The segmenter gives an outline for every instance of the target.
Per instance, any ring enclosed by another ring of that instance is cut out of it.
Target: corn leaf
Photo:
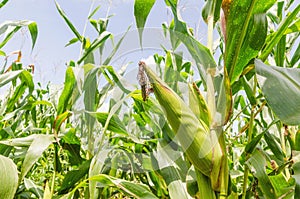
[[[295,196],[298,196],[300,193],[300,163],[298,159],[298,162],[296,162],[293,166],[293,170],[294,172],[293,177],[296,181],[295,192]],[[299,158],[299,152],[298,154],[298,158]]]
[[[42,198],[43,196],[43,189],[42,187],[37,185],[31,180],[27,178],[24,178],[24,184],[26,188],[26,189],[35,194],[35,196],[39,197],[37,198]]]
[[[3,0],[0,4],[0,8],[1,8],[10,0]]]
[[[152,164],[155,165],[153,169],[158,171],[165,181],[169,191],[170,196],[172,199],[181,198],[185,199],[190,198],[184,183],[186,174],[188,172],[187,167],[187,165],[183,158],[183,153],[178,151],[173,150],[172,146],[170,144],[166,145],[162,145],[160,142],[157,152],[153,153],[152,160]]]
[[[4,33],[5,33],[6,36],[0,44],[0,48],[1,48],[11,39],[13,35],[17,32],[23,27],[28,27],[31,36],[32,42],[32,49],[33,49],[35,45],[38,32],[37,26],[36,22],[27,20],[17,20],[15,21],[5,21],[4,23],[0,24],[0,35]],[[1,7],[1,2],[0,4],[0,9]]]
[[[296,32],[299,32],[300,30],[300,19],[298,19],[298,20],[287,28],[284,34],[288,34]]]
[[[277,1],[261,0],[262,1],[255,0],[249,1],[237,0],[231,2],[229,11],[225,12],[226,18],[226,40],[225,61],[225,65],[227,69],[231,83],[232,83],[239,77],[247,63],[256,56],[263,45],[266,37],[267,29],[267,23],[265,15],[260,13],[264,13]]]
[[[174,29],[170,29],[171,34],[175,37],[179,39],[187,48],[189,52],[195,61],[196,64],[199,72],[204,82],[205,80],[206,82],[206,74],[208,69],[211,68],[215,68],[216,64],[213,57],[208,49],[192,36],[190,31],[186,23],[181,20],[180,19],[178,15],[177,5],[177,1],[167,0],[166,0],[167,4],[171,7],[172,12],[174,16]]]
[[[156,199],[157,197],[152,193],[151,193],[150,189],[146,186],[145,185],[132,182],[110,176],[103,174],[99,174],[101,175],[94,176],[89,178],[89,180],[96,181],[100,187],[115,187],[122,191],[130,196],[141,199]]]
[[[270,37],[263,50],[261,56],[260,54],[259,58],[264,61],[272,51],[275,45],[277,45],[280,40],[285,33],[285,32],[288,28],[293,22],[297,15],[300,11],[300,3],[280,24],[277,31],[274,34],[270,35]]]
[[[65,82],[63,90],[59,98],[57,110],[57,115],[59,115],[63,113],[67,110],[68,104],[69,106],[71,99],[72,101],[72,94],[76,84],[76,81],[73,69],[72,67],[68,67],[66,71],[65,78]]]
[[[31,37],[32,41],[32,49],[34,48],[37,38],[38,34],[38,30],[37,23],[35,22],[33,22],[29,24],[28,27]]]
[[[16,70],[18,71],[10,71],[6,73],[2,74],[0,74],[0,87],[1,87],[5,85],[18,77],[22,71],[20,70]]]
[[[30,135],[26,137],[16,138],[12,139],[2,140],[1,139],[0,144],[3,144],[8,146],[21,147],[26,147],[30,146],[34,139],[35,139],[36,135],[34,134],[32,135]]]
[[[92,177],[98,175],[101,171],[105,165],[105,161],[111,151],[112,150],[100,150],[102,151],[98,151],[98,152],[93,158],[91,161],[89,169],[89,174],[88,172],[89,177]],[[96,197],[98,194],[98,190],[96,189],[97,183],[96,181],[89,181],[89,190],[90,198],[98,198]]]
[[[27,152],[23,163],[21,169],[20,179],[22,180],[26,175],[34,164],[41,156],[42,154],[49,146],[54,140],[54,139],[53,135],[49,135],[40,134],[36,135],[35,135],[34,139],[29,147]]]
[[[82,163],[78,168],[79,169],[69,171],[65,176],[65,177],[59,190],[58,193],[61,194],[67,193],[68,190],[74,187],[77,182],[87,174],[89,170],[91,160]]]
[[[70,20],[66,15],[65,13],[57,2],[56,0],[55,3],[55,4],[58,11],[61,16],[65,21],[69,27],[78,39],[80,41],[84,40],[83,39],[82,37],[75,27]]]
[[[293,55],[290,62],[291,67],[293,67],[300,59],[300,46],[299,44]],[[298,67],[299,69],[299,66]]]
[[[80,64],[87,59],[89,55],[93,55],[91,53],[95,50],[102,46],[103,46],[103,45],[107,39],[111,36],[111,33],[110,33],[106,31],[105,31],[103,32],[102,32],[96,40],[86,49],[85,50],[83,54],[80,59],[79,59],[77,63]],[[89,61],[88,63],[90,63]]]
[[[277,198],[289,199],[293,199],[294,197],[295,181],[295,179],[291,178],[290,180],[286,180],[285,176],[281,173],[280,174],[272,176],[269,177],[272,184],[274,188]]]
[[[18,172],[17,167],[13,161],[10,158],[0,155],[0,179],[2,183],[1,182],[0,191],[0,198],[11,199],[13,199],[15,195],[16,191],[18,187]]]
[[[112,115],[109,121],[107,129],[111,131],[125,136],[128,135],[128,134],[124,125],[120,119],[115,115]],[[98,112],[94,113],[88,113],[97,119],[102,125],[103,126],[105,126],[105,124],[109,116],[109,113],[105,113]]]
[[[246,163],[253,172],[253,174],[258,180],[258,185],[264,195],[265,198],[268,199],[272,199],[277,198],[275,192],[274,188],[271,183],[271,182],[267,174],[265,168],[266,163],[267,165],[266,159],[262,152],[257,150],[255,150],[252,155]]]
[[[134,14],[137,28],[138,28],[140,42],[140,46],[142,46],[142,36],[144,27],[148,16],[156,0],[135,0],[134,5]]]
[[[258,80],[258,82],[267,101],[269,105],[279,119],[286,124],[291,125],[300,125],[300,113],[296,110],[300,110],[300,69],[296,68],[285,68],[274,66],[269,66],[265,64],[259,60],[255,60],[256,73]]]
[[[206,2],[202,10],[202,17],[205,22],[207,22],[208,18],[213,16],[214,18],[214,23],[218,21],[220,17],[220,12],[222,1],[223,0],[209,0],[211,1],[206,1]]]

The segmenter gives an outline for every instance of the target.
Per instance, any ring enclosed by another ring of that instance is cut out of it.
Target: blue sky
[[[9,20],[29,20],[36,21],[39,29],[37,42],[33,51],[31,53],[31,40],[27,30],[25,29],[16,34],[13,38],[2,50],[8,54],[13,51],[21,50],[23,55],[22,60],[25,65],[30,64],[34,64],[36,69],[35,80],[44,83],[50,81],[56,84],[63,83],[64,73],[66,67],[65,63],[72,59],[77,60],[80,52],[80,48],[79,44],[66,47],[65,46],[74,36],[57,11],[53,0],[10,0],[0,11],[0,23]],[[92,4],[94,8],[100,4],[101,8],[93,18],[105,17],[108,15],[114,15],[110,20],[108,30],[114,34],[118,35],[124,32],[131,25],[133,30],[135,27],[133,8],[133,0],[100,0],[96,1],[88,0],[57,0],[61,7],[80,33],[84,33],[83,32]],[[191,27],[195,28],[198,37],[202,37],[205,33],[206,29],[206,25],[201,20],[201,11],[203,3],[196,0],[182,0],[180,3],[180,12],[184,20],[188,22]],[[168,22],[172,17],[169,9],[165,5],[163,0],[157,0],[147,20],[146,27],[155,27],[159,28],[163,22]],[[88,23],[85,36],[95,37],[95,32]]]

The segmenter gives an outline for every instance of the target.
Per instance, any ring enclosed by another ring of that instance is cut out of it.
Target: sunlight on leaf
[[[0,188],[0,198],[7,199],[13,199],[15,195],[15,193],[18,187],[18,172],[17,167],[11,159],[7,157],[0,155],[0,181],[2,182]]]
[[[54,139],[53,135],[48,135],[38,134],[40,135],[35,135],[35,137],[33,141],[28,149],[27,153],[26,153],[24,161],[22,165],[21,170],[20,179],[23,179],[37,160],[41,157],[43,153],[49,146],[54,140]]]

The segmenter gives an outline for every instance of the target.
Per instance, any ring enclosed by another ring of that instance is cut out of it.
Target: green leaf
[[[38,34],[38,30],[37,23],[35,22],[33,22],[28,25],[28,29],[29,29],[32,41],[32,49],[34,48]]]
[[[107,39],[111,36],[111,33],[110,33],[106,31],[102,32],[98,38],[85,50],[82,56],[78,61],[77,63],[80,64],[84,61],[87,57],[91,53],[96,49],[102,46]]]
[[[294,197],[295,183],[295,179],[291,178],[287,181],[285,176],[281,173],[280,174],[272,176],[269,177],[272,184],[275,190],[275,191],[277,198],[289,199],[293,199]]]
[[[171,199],[178,199],[176,198],[185,199],[192,199],[192,197],[188,194],[185,183],[184,184],[181,180],[177,180],[172,182],[168,185],[168,188],[170,196]]]
[[[111,151],[112,150],[100,150],[93,158],[90,165],[89,170],[89,177],[95,176],[99,174],[105,165],[106,164],[105,161],[108,157],[108,156]],[[89,181],[89,190],[90,198],[98,198],[96,197],[98,193],[98,192],[96,188],[97,184],[97,182],[95,181]]]
[[[223,75],[220,87],[218,90],[219,95],[217,103],[217,112],[221,114],[221,121],[214,121],[216,122],[220,122],[220,124],[226,124],[229,120],[232,113],[232,93],[230,81],[226,68],[224,66],[224,75]]]
[[[33,23],[33,21],[25,20],[17,20],[15,21],[5,21],[4,23],[0,24],[0,35],[6,32],[9,28],[22,27],[27,26],[32,23]]]
[[[254,138],[253,138],[249,144],[248,142],[246,146],[245,147],[245,152],[251,154],[253,152],[257,145],[260,141],[261,139],[264,135],[269,129],[272,125],[278,122],[278,120],[274,120],[269,126],[268,124],[268,127],[262,132]]]
[[[99,72],[101,72],[101,67],[95,67],[94,65],[88,64],[83,66],[85,75],[84,78],[83,93],[84,91],[84,107],[85,111],[90,112],[95,112],[98,106],[98,101],[99,103],[98,96],[98,86],[97,79],[99,75]],[[86,123],[86,127],[87,131],[89,137],[92,137],[93,132],[94,132],[95,118],[90,115],[89,113],[85,113],[84,115]]]
[[[259,60],[255,60],[256,73],[258,80],[258,82],[266,99],[268,104],[279,119],[284,123],[288,125],[300,125],[300,112],[297,110],[300,110],[300,69],[296,68],[285,68],[274,66],[269,66],[265,64]]]
[[[0,4],[0,8],[1,8],[10,0],[3,0]]]
[[[67,173],[58,192],[59,194],[63,194],[68,192],[67,191],[71,188],[74,187],[77,182],[87,174],[89,170],[90,164],[91,161],[89,160],[90,161],[86,161],[81,164],[78,169],[70,171]]]
[[[212,199],[216,199],[216,197],[214,191],[212,190],[211,183],[210,179],[206,176],[204,175],[200,172],[196,170],[196,176],[198,185],[199,193],[200,198]]]
[[[186,184],[187,190],[190,195],[190,196],[195,197],[198,191],[199,191],[197,179],[196,173],[194,167],[190,167],[187,174],[186,179]],[[201,174],[199,175],[203,175],[206,179],[207,177],[199,172]],[[203,184],[201,185],[206,185],[204,184]]]
[[[18,33],[18,30],[22,29],[20,28],[22,27],[18,26],[16,27],[8,33],[6,35],[4,39],[0,44],[0,50],[5,44],[6,46],[6,44],[12,37],[17,31]]]
[[[60,6],[57,2],[58,1],[55,1],[56,7],[58,11],[61,16],[65,21],[69,27],[78,39],[80,41],[82,41],[83,38],[72,23],[66,15],[64,11],[62,10]]]
[[[258,180],[258,185],[264,195],[264,198],[268,199],[272,199],[277,198],[275,194],[275,191],[268,176],[266,172],[265,167],[267,163],[265,157],[261,151],[257,150],[255,150],[252,155],[247,161],[246,163],[251,170],[253,174]]]
[[[88,19],[92,19],[90,18],[93,17],[94,14],[99,10],[101,6],[98,6],[89,14]]]
[[[33,80],[31,73],[25,70],[20,70],[22,71],[19,76],[21,83],[14,89],[14,93],[13,94],[7,103],[7,111],[9,112],[13,111],[14,108],[16,103],[22,100],[20,100],[21,98],[24,102],[24,98],[25,99],[30,96],[34,89],[34,85]],[[28,87],[29,93],[25,96],[23,96],[23,95]]]
[[[0,74],[0,87],[1,87],[14,80],[20,75],[21,72],[22,74],[22,70],[19,70],[15,71],[10,71],[6,73],[2,74]]]
[[[298,19],[298,20],[287,28],[284,34],[288,34],[296,32],[299,32],[300,30],[300,19]]]
[[[253,23],[251,20],[249,23],[248,30],[250,29],[249,33],[245,36],[245,39],[243,44],[240,50],[239,56],[238,56],[235,68],[233,69],[232,74],[231,80],[232,82],[238,79],[239,77],[242,73],[244,69],[250,61],[251,60],[256,57],[263,46],[265,42],[265,40],[267,36],[267,28],[268,28],[266,15],[264,14],[258,13],[260,14],[254,14],[253,19]]]
[[[0,50],[0,56],[6,56],[6,53],[5,52]]]
[[[214,68],[217,66],[212,55],[208,49],[192,36],[188,27],[186,23],[180,20],[177,14],[178,13],[177,8],[177,1],[174,2],[170,0],[165,1],[171,6],[172,12],[174,16],[174,29],[169,28],[170,34],[171,34],[175,37],[177,37],[187,48],[189,52],[195,61],[196,64],[198,69],[199,73],[204,81],[206,81],[206,75],[208,70]]]
[[[106,71],[109,72],[109,73],[113,80],[119,87],[123,92],[127,94],[131,92],[130,91],[124,87],[122,81],[120,79],[122,78],[120,78],[118,73],[116,73],[116,72],[112,66],[105,66],[103,67],[107,70],[102,74],[106,75],[104,76],[111,81],[111,78],[107,75]]]
[[[297,15],[300,11],[300,3],[280,24],[277,31],[274,34],[270,35],[270,37],[263,50],[261,56],[260,54],[259,58],[264,61],[267,57],[272,51],[274,46],[278,44],[279,41],[285,33],[285,32],[288,28],[292,22],[293,22]]]
[[[159,144],[157,152],[154,153],[152,157],[152,165],[155,165],[153,169],[159,171],[159,173],[163,178],[167,186],[169,192],[170,198],[174,199],[179,198],[188,199],[186,198],[191,198],[188,193],[185,183],[184,183],[187,172],[187,167],[186,163],[183,158],[183,154],[182,153],[178,151],[174,151],[170,145],[166,145],[162,147],[163,146]]]
[[[123,123],[116,115],[112,115],[112,116],[109,121],[109,123],[107,129],[113,132],[123,135],[128,135],[128,134],[125,127]],[[108,118],[109,114],[110,113],[102,113],[99,112],[95,113],[88,113],[91,115],[95,117],[102,125],[103,126],[105,126],[105,124]]]
[[[156,0],[135,0],[134,5],[134,13],[137,29],[138,27],[140,42],[141,47],[142,45],[142,36],[145,23],[148,16]]]
[[[0,35],[4,33],[5,33],[5,37],[3,41],[0,44],[0,48],[2,48],[11,38],[15,33],[19,31],[22,27],[27,26],[30,32],[32,40],[32,48],[34,47],[36,40],[37,34],[38,34],[36,22],[27,20],[19,20],[15,21],[7,21],[1,24],[0,27]],[[1,7],[1,3],[0,5]]]
[[[293,66],[299,61],[300,57],[300,45],[298,45],[297,49],[295,51],[293,56],[292,57],[290,62],[291,66]]]
[[[253,58],[256,57],[259,51],[263,45],[266,37],[267,29],[267,21],[264,13],[277,1],[273,0],[259,0],[247,1],[241,0],[237,0],[232,2],[230,6],[229,13],[226,20],[226,38],[225,65],[227,69],[231,83],[232,83],[239,77],[247,63]]]
[[[207,23],[208,17],[214,17],[214,23],[215,23],[219,20],[220,16],[220,10],[221,8],[222,0],[209,0],[208,2],[207,0],[202,10],[202,16],[203,20]]]
[[[77,38],[73,38],[64,46],[66,47],[78,42],[80,40]]]
[[[21,81],[25,83],[29,90],[30,95],[33,92],[34,88],[34,84],[33,80],[32,75],[29,71],[25,70],[24,69],[20,75],[20,77]]]
[[[274,159],[278,160],[280,164],[281,163],[284,163],[285,154],[284,153],[282,150],[282,148],[280,144],[273,133],[272,135],[271,133],[267,131],[267,132],[264,133],[265,141],[267,142],[268,146],[273,153],[274,155]]]
[[[26,137],[17,138],[5,140],[1,140],[0,143],[8,146],[21,147],[26,147],[30,146],[33,141],[36,137],[36,134],[32,134],[34,135],[30,135]]]
[[[252,139],[250,143],[246,143],[248,144],[245,146],[245,152],[248,153],[252,153],[257,145],[259,143],[265,132],[265,131],[263,132],[258,135],[253,139]]]
[[[39,186],[36,185],[32,180],[25,178],[24,179],[24,184],[26,188],[26,189],[35,194],[36,197],[41,198],[43,197],[43,188]]]
[[[18,172],[17,167],[15,164],[10,158],[0,155],[0,181],[2,182],[0,188],[0,198],[7,199],[13,199],[15,195],[16,191],[18,187]]]
[[[255,106],[257,102],[256,101],[255,93],[253,93],[253,90],[247,81],[245,77],[242,77],[241,80],[244,87],[244,89],[246,93],[247,97],[250,102],[250,104],[254,106],[254,104]]]
[[[54,139],[53,135],[36,134],[34,139],[29,148],[25,156],[25,158],[21,168],[21,172],[20,177],[21,181],[24,178],[31,168],[35,163],[42,155],[43,153],[49,146],[54,140]]]
[[[298,159],[298,163],[297,161],[293,166],[293,170],[294,172],[293,177],[296,181],[295,194],[295,196],[298,196],[300,193],[300,163]],[[298,157],[299,159],[299,155],[298,153]]]
[[[276,49],[274,55],[275,61],[277,66],[284,66],[284,62],[286,58],[286,36],[284,35],[279,41],[277,45],[276,44]]]
[[[103,65],[108,65],[113,57],[115,55],[119,48],[122,42],[127,34],[131,27],[130,25],[124,34],[119,40],[115,46],[113,48],[110,54],[105,60],[103,63]]]
[[[295,150],[300,151],[300,131],[299,129],[296,133],[295,138]]]
[[[94,176],[88,179],[91,180],[98,182],[99,186],[102,187],[114,187],[118,189],[118,190],[122,190],[123,192],[128,194],[130,196],[141,199],[156,199],[157,197],[152,193],[148,187],[142,184],[139,184],[135,182],[132,182],[117,178],[109,176],[104,174],[99,174],[101,175]]]
[[[20,85],[16,87],[12,96],[8,101],[7,104],[6,111],[8,112],[12,112],[14,109],[15,105],[21,98],[25,92],[27,87],[24,83],[21,83]]]
[[[73,69],[72,67],[68,67],[66,71],[65,77],[65,81],[63,90],[59,98],[57,110],[57,115],[59,115],[66,111],[70,101],[71,101],[72,95],[76,82],[76,80]]]
[[[72,115],[72,113],[68,111],[65,112],[57,116],[53,124],[53,130],[54,128],[56,133],[59,132],[61,126],[64,121]]]

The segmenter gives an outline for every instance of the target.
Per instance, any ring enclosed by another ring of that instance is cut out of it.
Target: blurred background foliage
[[[133,14],[136,20],[136,27],[128,27],[121,36],[116,38],[108,29],[109,18],[93,18],[100,5],[92,9],[88,17],[88,23],[96,32],[94,39],[80,33],[59,4],[54,2],[59,15],[74,35],[66,45],[80,44],[80,57],[67,63],[64,85],[54,88],[50,82],[47,86],[33,81],[34,66],[22,62],[22,51],[9,54],[1,50],[13,37],[16,32],[27,28],[34,48],[38,35],[38,25],[33,21],[5,21],[0,26],[0,56],[4,57],[0,71],[1,98],[0,103],[0,180],[5,183],[0,188],[0,198],[192,198],[297,198],[300,194],[300,117],[299,112],[300,106],[299,33],[300,29],[299,18],[300,5],[295,1],[248,1],[236,0],[232,1],[210,0],[204,2],[202,17],[207,25],[207,44],[203,44],[195,37],[192,27],[181,18],[177,0],[165,0],[166,7],[173,15],[172,21],[163,23],[159,31],[144,26],[156,0],[135,0]],[[139,45],[138,51],[145,49],[147,40],[151,39],[148,34],[163,36],[169,45],[161,43],[145,61],[140,74],[146,78],[146,100],[143,95],[139,84],[127,77],[128,73],[138,73],[138,63],[133,71],[127,66],[136,61],[130,54],[134,49],[129,49],[121,55],[128,59],[118,70],[114,64],[123,49],[129,46],[128,39],[133,36]],[[0,2],[0,8],[4,9],[8,0]],[[7,60],[13,56],[18,56],[13,62]],[[216,38],[214,31],[219,33]]]

